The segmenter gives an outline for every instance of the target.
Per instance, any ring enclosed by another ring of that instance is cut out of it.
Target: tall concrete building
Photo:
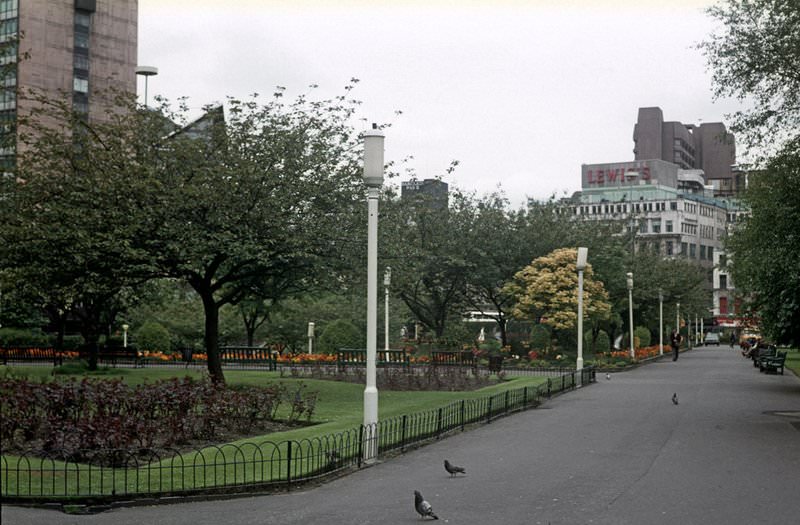
[[[659,159],[676,164],[680,168],[685,170],[698,169],[703,171],[705,183],[713,187],[716,196],[729,196],[738,194],[741,177],[737,177],[735,142],[734,136],[727,131],[723,123],[684,124],[679,122],[664,121],[662,109],[656,107],[639,108],[637,122],[634,127],[633,135],[635,160],[644,160]]]
[[[0,35],[2,75],[0,102],[0,118],[5,136],[0,153],[0,166],[6,168],[13,166],[17,147],[15,138],[17,117],[30,109],[30,103],[21,94],[30,89],[54,97],[70,96],[73,109],[90,120],[103,118],[103,111],[96,103],[101,93],[111,88],[132,93],[136,91],[138,0],[0,0]]]

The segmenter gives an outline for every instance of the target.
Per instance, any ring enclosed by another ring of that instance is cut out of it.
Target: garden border
[[[596,369],[587,368],[549,378],[543,385],[515,389],[480,398],[456,401],[436,409],[389,418],[369,427],[363,425],[343,432],[302,440],[229,443],[183,453],[172,450],[142,450],[137,457],[130,454],[122,467],[105,467],[90,460],[79,463],[54,454],[41,458],[30,451],[26,454],[0,457],[0,479],[4,503],[58,507],[69,512],[82,508],[87,512],[107,510],[115,506],[174,502],[198,498],[232,497],[287,490],[317,482],[323,482],[370,465],[364,461],[364,450],[377,446],[376,460],[386,459],[480,424],[487,424],[496,419],[520,411],[538,407],[544,399],[596,382]],[[139,461],[145,451],[149,461]]]

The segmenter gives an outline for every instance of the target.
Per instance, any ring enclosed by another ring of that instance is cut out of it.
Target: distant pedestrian
[[[682,337],[680,333],[677,329],[674,329],[670,336],[670,344],[672,348],[673,354],[673,361],[676,361],[678,358],[680,345],[682,341]]]
[[[730,337],[730,347],[733,348],[734,348],[736,341],[736,339],[735,332],[731,332]]]

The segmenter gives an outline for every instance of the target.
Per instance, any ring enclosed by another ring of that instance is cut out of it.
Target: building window
[[[713,261],[713,248],[712,246],[708,246],[707,249],[707,256],[708,260]]]
[[[681,242],[681,250],[680,254],[684,256],[688,255],[687,254],[687,248],[688,246],[686,242]]]
[[[701,245],[700,248],[700,258],[701,260],[706,258],[706,247],[705,245]]]
[[[665,231],[668,233],[672,233],[673,231],[673,223],[671,220],[667,220],[665,224]]]
[[[692,258],[696,258],[696,245],[694,244],[690,244],[689,247],[689,257]]]
[[[652,225],[652,229],[653,233],[657,233],[655,234],[661,233],[661,224],[659,220],[655,220]]]
[[[719,279],[719,285],[720,289],[725,290],[727,289],[727,275],[723,274],[720,274]]]
[[[668,256],[672,256],[673,254],[673,242],[671,241],[666,241],[665,245],[666,255]]]
[[[88,79],[74,78],[73,87],[74,91],[81,93],[88,93],[89,88],[88,83]]]
[[[727,258],[726,254],[720,254],[719,259],[719,266],[721,267],[725,267],[727,263]]]
[[[74,45],[76,48],[87,49],[89,48],[89,35],[76,32],[74,36]]]
[[[727,315],[728,313],[728,301],[727,297],[720,297],[719,300],[719,309],[720,315]]]

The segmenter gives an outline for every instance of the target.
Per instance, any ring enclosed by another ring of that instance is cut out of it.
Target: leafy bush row
[[[264,427],[266,423],[275,421],[279,412],[288,416],[285,422],[292,423],[304,418],[310,419],[315,409],[317,392],[307,392],[302,384],[291,390],[281,383],[265,388],[252,386],[235,388],[214,384],[207,380],[197,381],[190,378],[165,380],[130,387],[119,380],[59,380],[43,383],[32,382],[24,379],[6,377],[0,380],[0,443],[6,452],[24,448],[37,448],[46,452],[57,451],[72,455],[83,449],[115,449],[136,450],[142,448],[181,446],[196,440],[208,442],[227,434],[246,434]]]

